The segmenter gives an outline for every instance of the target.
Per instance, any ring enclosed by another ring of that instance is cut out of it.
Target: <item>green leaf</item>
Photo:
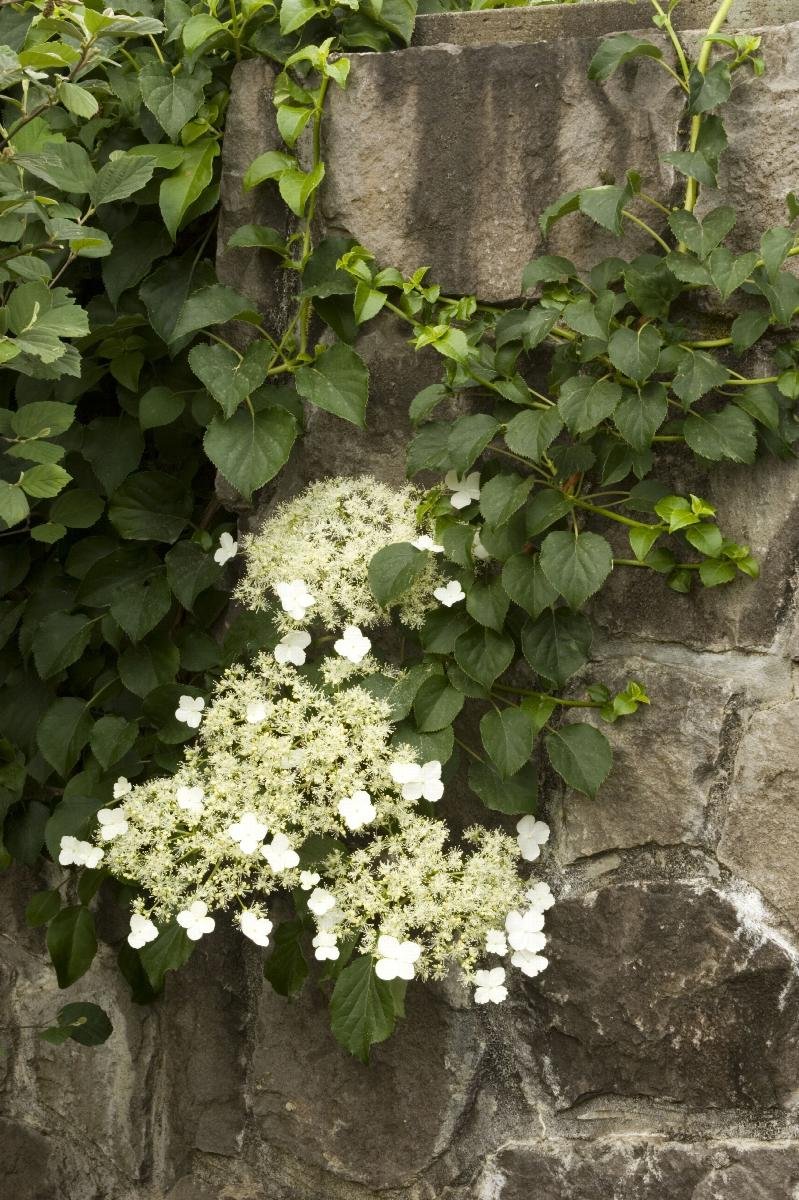
[[[652,324],[646,324],[637,331],[626,327],[616,330],[611,337],[608,344],[608,354],[613,365],[629,378],[637,382],[643,382],[651,376],[657,368],[662,344],[661,336]]]
[[[602,186],[585,189],[579,193],[579,209],[596,223],[618,236],[622,231],[622,211],[631,194],[629,188],[622,188],[615,185],[602,185]]]
[[[50,498],[58,494],[71,480],[69,473],[57,464],[43,463],[35,466],[25,471],[19,484],[27,494],[35,498]]]
[[[448,448],[452,465],[460,475],[465,474],[500,429],[500,424],[495,418],[487,414],[477,413],[457,419],[452,426],[448,441]]]
[[[708,187],[715,188],[717,184],[716,168],[705,154],[700,151],[691,152],[685,151],[677,151],[668,153],[662,156],[663,161],[671,164],[682,174],[695,179],[700,183]]]
[[[93,1046],[103,1044],[110,1036],[113,1031],[112,1023],[103,1009],[94,1004],[86,1002],[77,1002],[62,1007],[57,1016],[57,1032],[65,1031],[70,1039],[82,1045]],[[47,1040],[48,1029],[40,1035]]]
[[[171,595],[166,576],[166,571],[162,568],[155,574],[137,584],[129,585],[111,605],[110,613],[113,618],[133,642],[138,642],[157,625],[169,613],[171,606]]]
[[[365,413],[368,395],[368,372],[365,364],[354,350],[343,343],[337,343],[320,354],[313,364],[301,367],[295,375],[295,386],[301,396],[315,405],[362,428],[365,424]]]
[[[536,481],[530,476],[525,478],[513,472],[503,472],[490,479],[482,486],[479,504],[482,514],[489,523],[496,527],[503,525],[525,502]]]
[[[634,389],[625,389],[621,400],[613,413],[613,420],[619,432],[628,444],[635,450],[643,450],[650,446],[654,435],[666,419],[668,406],[666,390],[662,384],[655,382],[649,382],[642,388]]]
[[[302,948],[302,938],[303,928],[301,920],[280,922],[272,937],[273,948],[263,967],[264,976],[278,994],[288,997],[295,995],[300,991],[308,974],[308,967]]]
[[[172,683],[177,673],[180,663],[179,651],[166,633],[158,633],[145,642],[126,649],[118,660],[118,667],[123,684],[133,694],[143,698],[160,686]]]
[[[250,224],[237,228],[227,242],[228,248],[256,248],[265,249],[281,255],[286,254],[286,247],[285,238],[273,228]]]
[[[757,421],[764,425],[768,429],[778,431],[780,420],[780,412],[778,402],[769,386],[762,385],[739,389],[741,394],[735,397],[735,404]]]
[[[543,572],[537,555],[518,554],[512,556],[505,562],[502,573],[502,584],[508,596],[535,619],[546,609],[558,599],[558,591],[551,586]]]
[[[682,353],[677,371],[671,386],[674,393],[682,399],[686,406],[690,406],[708,392],[723,385],[729,377],[729,371],[713,356],[703,351],[686,349]]]
[[[72,426],[75,418],[75,405],[50,401],[36,401],[24,406],[11,415],[11,428],[16,435],[21,438],[55,437],[63,433]]]
[[[61,80],[57,87],[58,98],[65,108],[76,116],[83,119],[88,120],[97,114],[99,106],[96,98],[91,91],[65,80]]]
[[[188,938],[185,930],[176,922],[172,922],[160,930],[158,937],[146,945],[139,951],[140,959],[150,983],[156,993],[162,990],[167,971],[178,969],[188,961],[195,947],[195,943]]]
[[[503,778],[486,762],[470,762],[468,778],[470,787],[488,809],[509,814],[535,814],[537,808],[538,786],[537,772],[532,764],[526,764],[508,780]]]
[[[48,708],[39,725],[37,733],[37,745],[44,758],[62,776],[67,776],[76,764],[88,740],[92,724],[92,720],[84,701],[69,697],[60,697]]]
[[[378,978],[375,973],[375,961],[370,955],[361,955],[341,971],[335,984],[330,1003],[332,1033],[341,1045],[364,1063],[368,1061],[371,1046],[388,1038],[394,1030],[397,1015],[391,984]]]
[[[416,693],[413,705],[414,715],[419,732],[436,732],[450,725],[460,712],[465,701],[465,696],[450,686],[443,675],[434,675],[423,682]]]
[[[89,643],[93,622],[83,614],[70,615],[56,612],[49,615],[42,620],[36,630],[33,647],[33,653],[37,671],[42,679],[47,679],[65,670],[80,658]]]
[[[194,373],[220,405],[226,417],[231,417],[241,403],[257,389],[266,379],[272,352],[267,342],[262,340],[251,344],[241,357],[232,350],[218,343],[205,343],[194,346],[189,353],[189,365]]]
[[[140,427],[143,431],[168,425],[175,421],[184,410],[184,401],[182,396],[176,394],[164,386],[156,386],[148,390],[140,399],[138,414]]]
[[[219,416],[214,418],[206,432],[203,445],[206,453],[228,482],[247,499],[259,488],[272,479],[287,461],[297,435],[297,424],[290,412],[280,408],[270,408],[252,413],[242,406],[228,421]]]
[[[438,654],[453,654],[456,639],[471,627],[471,623],[465,611],[457,608],[442,608],[429,613],[420,632],[420,639],[424,650],[429,653]]]
[[[590,624],[582,614],[563,609],[548,608],[533,622],[528,622],[522,630],[521,641],[523,654],[532,670],[561,688],[573,674],[582,667],[587,660],[591,645],[592,633]]]
[[[81,195],[89,192],[95,179],[95,172],[87,151],[76,141],[59,143],[49,142],[41,153],[35,154],[17,153],[14,158],[15,166],[20,167],[54,187],[68,193]]]
[[[38,800],[31,800],[14,810],[6,819],[3,834],[5,841],[5,848],[17,862],[31,867],[35,864],[40,855],[45,837],[45,830],[50,814],[47,805]],[[0,791],[1,813],[6,809],[6,799]]]
[[[711,557],[717,557],[721,553],[723,542],[722,534],[716,525],[708,522],[703,522],[686,528],[684,536],[689,543],[700,552]]]
[[[193,143],[184,150],[181,165],[161,182],[159,194],[159,206],[163,220],[170,237],[174,240],[189,211],[213,180],[213,164],[220,151],[218,142],[214,139],[205,139]]]
[[[541,489],[533,498],[525,510],[526,526],[527,534],[531,537],[535,537],[571,511],[572,505],[568,497],[553,489]]]
[[[514,657],[515,647],[513,639],[505,633],[499,633],[487,627],[477,625],[457,637],[454,646],[454,656],[457,664],[469,677],[486,687],[490,687],[493,682],[507,670]]]
[[[558,310],[548,310],[538,307],[530,309],[514,309],[502,315],[497,322],[495,328],[495,343],[497,350],[514,341],[522,341],[525,350],[529,352],[541,343],[558,321]],[[538,280],[536,272],[531,272],[534,282],[527,284],[523,283],[524,288],[533,287]],[[536,266],[546,260],[536,260],[530,267]],[[574,272],[573,266],[569,262],[570,273]],[[529,277],[527,268],[524,277]]]
[[[606,539],[594,533],[584,532],[576,534],[565,531],[550,532],[542,543],[540,558],[541,569],[551,585],[559,591],[572,609],[577,609],[599,589],[612,570],[613,564],[613,552]]]
[[[186,526],[192,510],[191,494],[179,480],[161,471],[145,471],[130,476],[117,490],[110,499],[108,513],[109,520],[121,537],[128,540],[144,540],[170,543],[175,541]]]
[[[210,72],[203,68],[191,74],[185,68],[174,75],[167,63],[155,59],[138,66],[138,81],[142,100],[172,141],[176,141],[182,129],[197,113],[204,99],[204,87],[210,80]]]
[[[4,480],[0,480],[0,519],[10,528],[24,520],[31,510],[28,501],[20,486],[10,484]]]
[[[208,13],[200,13],[190,17],[182,26],[181,35],[184,47],[190,53],[196,50],[211,38],[217,35],[226,33],[225,26],[216,18]]]
[[[31,927],[38,927],[48,923],[59,913],[61,906],[61,897],[57,889],[36,892],[31,897],[27,905],[25,915],[26,923]]]
[[[506,426],[504,434],[505,442],[511,451],[535,462],[539,462],[563,427],[563,421],[557,409],[553,408],[545,411],[539,410],[526,410],[511,419]]]
[[[50,816],[45,829],[45,844],[54,861],[58,859],[61,841],[64,836],[72,836],[85,840],[89,834],[89,826],[104,802],[96,798],[78,795],[71,795],[59,802]]]
[[[317,15],[317,7],[313,0],[282,0],[280,7],[280,29],[282,34],[286,35],[295,31],[300,28]]]
[[[118,202],[127,198],[145,187],[152,177],[155,167],[155,160],[139,156],[130,157],[123,155],[106,163],[99,171],[92,185],[90,197],[94,206]]]
[[[166,555],[167,576],[171,590],[186,610],[191,610],[198,595],[219,581],[219,568],[211,554],[192,541],[180,541]]]
[[[609,743],[603,734],[592,726],[582,723],[574,723],[546,733],[545,742],[551,764],[568,786],[593,798],[609,773],[612,765],[612,753]]]
[[[68,528],[75,529],[84,529],[93,526],[103,513],[105,506],[103,499],[94,492],[73,488],[61,494],[54,502],[50,509],[50,516],[52,520]]]
[[[727,459],[737,462],[750,463],[754,461],[757,445],[755,427],[751,418],[736,405],[729,405],[717,412],[703,414],[693,413],[686,419],[683,428],[683,435],[688,446],[697,454],[712,461]]]
[[[668,221],[673,233],[682,242],[702,261],[721,243],[734,226],[736,222],[735,210],[728,206],[722,206],[712,210],[700,221],[694,214],[683,209],[676,209],[669,214]]]
[[[689,81],[689,96],[688,111],[693,115],[704,113],[718,107],[730,98],[732,83],[729,63],[723,61],[717,61],[703,74],[695,65],[691,71]]]
[[[498,577],[488,579],[477,579],[469,587],[466,597],[466,610],[480,624],[501,632],[503,627],[508,608],[508,597]]]
[[[761,310],[751,310],[739,315],[732,324],[730,331],[733,349],[736,354],[742,354],[759,340],[770,325],[770,314]]]
[[[89,909],[83,906],[73,906],[61,910],[49,925],[47,935],[47,948],[55,968],[59,988],[63,989],[75,982],[87,971],[96,954],[97,944],[93,918]]]
[[[662,60],[662,50],[653,43],[623,33],[618,35],[604,39],[591,60],[588,70],[588,78],[602,83],[612,76],[621,64],[635,57],[644,56]]]
[[[278,179],[286,171],[296,167],[296,159],[291,155],[282,151],[268,151],[255,159],[250,165],[244,175],[243,186],[245,191],[251,190],[262,182]]]
[[[369,564],[368,575],[371,590],[381,607],[386,608],[395,603],[405,594],[413,581],[426,569],[427,561],[425,554],[406,542],[385,546],[373,556]]]
[[[504,778],[514,775],[528,760],[532,752],[534,733],[529,717],[519,708],[510,707],[499,711],[489,711],[480,720],[480,730],[483,746],[493,762],[499,774]]]
[[[170,339],[171,343],[199,330],[215,325],[225,323],[250,311],[252,306],[245,296],[222,284],[213,284],[195,292],[187,298],[182,307]]]
[[[619,385],[609,380],[596,379],[591,376],[577,375],[569,378],[563,383],[558,401],[558,409],[566,424],[573,434],[583,433],[593,429],[613,413],[622,396],[622,390]]]
[[[710,560],[702,561],[698,573],[703,586],[710,587],[722,585],[732,581],[737,575],[735,564],[726,560]]]
[[[525,266],[522,278],[522,287],[524,291],[531,290],[541,282],[565,282],[570,278],[577,278],[577,269],[571,261],[563,257],[545,255],[532,260]],[[568,211],[576,211],[578,193],[572,193],[569,197],[563,198],[550,208],[556,208],[559,203],[566,203],[573,206]]]
[[[122,717],[106,714],[95,723],[90,736],[90,748],[105,771],[122,758],[135,744],[138,734],[138,725]]]
[[[725,300],[748,279],[754,270],[758,257],[755,251],[736,257],[726,247],[720,246],[713,251],[709,257],[706,264],[712,283]]]
[[[765,232],[761,237],[760,248],[765,269],[771,282],[776,282],[780,269],[797,239],[795,232],[789,228],[781,227],[775,227]]]

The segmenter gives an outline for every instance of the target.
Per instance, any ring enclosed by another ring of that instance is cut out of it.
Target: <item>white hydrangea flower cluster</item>
[[[294,667],[263,653],[250,670],[230,669],[205,708],[197,740],[187,751],[178,774],[132,787],[121,781],[117,805],[97,828],[97,846],[63,847],[75,862],[99,855],[110,871],[141,886],[147,897],[136,902],[131,922],[130,945],[142,948],[157,935],[157,924],[176,919],[193,941],[213,931],[222,910],[233,909],[241,932],[258,946],[268,946],[272,927],[265,902],[278,889],[300,889],[316,927],[312,950],[319,961],[338,959],[342,943],[352,938],[359,953],[373,954],[380,979],[442,978],[454,960],[468,979],[488,954],[512,953],[511,963],[529,975],[542,968],[543,918],[516,920],[533,907],[519,874],[522,840],[497,830],[469,829],[459,847],[449,846],[447,824],[420,811],[420,803],[438,802],[444,791],[440,762],[419,763],[410,746],[392,746],[388,704],[352,683],[338,689],[316,686]],[[301,853],[308,839],[328,838],[328,850],[310,864]],[[504,984],[490,983],[490,999],[497,1001]]]
[[[236,591],[236,597],[253,610],[273,609],[279,629],[291,633],[299,625],[315,619],[331,630],[340,631],[341,651],[353,660],[369,651],[361,631],[386,623],[387,615],[377,604],[368,584],[368,563],[378,550],[394,542],[421,542],[420,548],[428,552],[429,562],[398,605],[398,617],[410,628],[419,628],[428,612],[437,607],[433,591],[443,581],[436,559],[436,544],[431,540],[432,527],[418,524],[416,512],[422,494],[410,485],[393,489],[368,476],[355,478],[330,478],[313,484],[300,495],[275,510],[258,533],[247,537],[242,544],[247,570]]]

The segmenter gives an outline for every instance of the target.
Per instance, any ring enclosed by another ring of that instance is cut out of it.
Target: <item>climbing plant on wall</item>
[[[786,222],[745,253],[727,247],[737,214],[727,205],[695,212],[701,187],[713,188],[726,142],[721,112],[740,72],[763,73],[758,37],[724,35],[725,0],[691,62],[665,9],[652,0],[664,45],[622,34],[604,40],[589,69],[598,86],[631,58],[669,73],[686,98],[686,148],[665,156],[683,181],[679,196],[653,198],[637,173],[556,199],[539,217],[544,235],[561,219],[587,219],[620,236],[631,226],[650,237],[649,252],[599,262],[586,274],[558,255],[536,257],[523,272],[524,304],[506,308],[442,294],[422,269],[408,278],[349,239],[315,240],[315,202],[324,177],[320,132],[327,89],[347,86],[347,48],[382,50],[410,38],[415,11],[396,0],[333,7],[290,0],[274,4],[131,6],[136,12],[22,3],[0,8],[3,84],[0,232],[3,297],[0,511],[0,653],[8,686],[0,706],[3,861],[34,865],[42,854],[81,871],[30,898],[29,923],[44,926],[60,987],[84,975],[97,949],[91,905],[101,885],[134,913],[118,960],[136,999],[147,1002],[231,903],[243,934],[271,950],[264,973],[286,995],[305,982],[307,945],[324,966],[336,1037],[362,1057],[394,1028],[408,978],[439,976],[454,957],[484,1003],[505,999],[505,955],[528,976],[542,970],[547,887],[522,885],[516,860],[535,861],[549,832],[535,813],[541,756],[568,785],[594,797],[612,765],[602,727],[650,702],[635,680],[615,695],[600,682],[569,684],[590,658],[591,624],[582,609],[615,570],[656,572],[675,593],[757,577],[757,561],[719,526],[711,498],[674,493],[664,452],[688,451],[705,463],[794,454],[799,353],[792,330],[798,308],[796,198],[787,197]],[[412,399],[408,472],[424,484],[397,496],[312,491],[247,544],[242,613],[223,623],[237,541],[214,487],[215,468],[246,501],[281,470],[303,426],[303,400],[363,427],[369,381],[355,344],[360,327],[386,310],[403,321],[416,347],[431,346],[442,356],[443,380]],[[277,188],[293,219],[290,233],[247,225],[229,243],[265,253],[295,283],[291,310],[282,329],[212,273],[221,140],[233,63],[263,53],[281,64],[273,99],[285,149],[258,157],[243,186]],[[452,849],[436,808],[462,754],[488,823]],[[48,1035],[57,1042],[103,1022],[66,1008]],[[295,916],[274,929],[265,904],[273,890],[291,891]],[[331,741],[327,760],[305,759],[307,730]],[[340,738],[371,747],[344,773]],[[404,625],[401,655],[385,626]]]

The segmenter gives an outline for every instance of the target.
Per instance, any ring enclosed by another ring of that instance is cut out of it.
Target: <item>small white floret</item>
[[[177,720],[188,725],[191,728],[198,728],[201,722],[203,710],[205,706],[205,700],[201,697],[195,697],[184,695],[179,698],[179,705],[175,712],[175,716]]]
[[[448,608],[465,599],[465,593],[459,581],[455,580],[451,580],[445,586],[441,586],[433,590],[433,596],[443,605]]]
[[[377,811],[368,792],[359,789],[350,796],[339,801],[338,810],[348,828],[352,830],[357,830],[372,822],[377,815]]]
[[[487,560],[492,556],[485,548],[480,538],[479,531],[476,531],[472,543],[472,554],[474,558],[483,561]]]
[[[521,856],[527,861],[534,861],[539,857],[541,846],[548,841],[550,834],[550,829],[544,822],[537,820],[531,815],[525,815],[517,824],[517,840]]]
[[[289,582],[279,582],[275,583],[275,589],[284,612],[297,621],[304,621],[307,610],[315,604],[316,599],[308,590],[303,580],[296,579]]]
[[[103,841],[109,841],[128,832],[129,826],[123,809],[110,809],[102,808],[97,814],[99,825],[99,833]]]
[[[256,944],[263,947],[267,946],[269,942],[269,936],[273,927],[272,921],[252,911],[243,911],[239,918],[239,923],[242,933]]]
[[[215,919],[207,915],[208,908],[206,903],[198,900],[192,903],[187,910],[180,911],[176,917],[177,923],[185,929],[188,938],[193,941],[199,940],[204,934],[212,932],[215,927]]]
[[[403,798],[411,801],[423,799],[433,802],[439,801],[445,789],[441,780],[441,763],[437,760],[432,760],[421,765],[417,764],[392,763],[389,768],[393,781],[401,786]]]
[[[238,542],[233,539],[232,535],[228,532],[224,532],[220,535],[218,547],[214,554],[214,560],[218,565],[223,566],[231,559],[236,556],[238,549]]]
[[[512,955],[511,963],[518,968],[527,976],[533,978],[545,970],[548,966],[548,959],[544,956],[526,951],[517,951]]]
[[[336,905],[336,899],[334,895],[322,888],[316,887],[308,899],[308,908],[316,917],[320,917],[333,909]]]
[[[322,931],[315,936],[312,943],[314,948],[315,958],[320,961],[329,960],[334,961],[338,959],[340,955],[340,951],[337,945],[335,936],[331,932]]]
[[[140,914],[133,914],[130,919],[130,931],[127,937],[128,944],[135,949],[140,949],[158,937],[158,930],[155,924],[149,919]]]
[[[300,875],[300,888],[305,891],[310,891],[320,882],[320,876],[318,873],[303,870]]]
[[[259,849],[268,830],[268,826],[264,822],[260,821],[256,815],[250,812],[244,812],[238,822],[233,823],[227,828],[226,833],[233,841],[237,842],[243,854],[252,854]]]
[[[116,800],[120,799],[129,794],[132,790],[132,785],[125,776],[118,777],[113,786],[113,798]]]
[[[529,902],[532,909],[542,912],[549,910],[555,903],[555,898],[548,884],[542,881],[537,883],[525,893],[526,897]]]
[[[65,834],[61,839],[59,850],[59,864],[64,865],[71,865],[82,866],[94,869],[98,867],[104,856],[104,850],[87,842]]]
[[[479,1004],[494,1003],[501,1003],[506,999],[508,993],[505,984],[506,973],[504,968],[497,967],[490,970],[479,970],[475,972],[475,978],[476,988],[474,996],[475,1002]]]
[[[347,626],[344,630],[343,636],[334,642],[334,650],[340,656],[355,664],[360,663],[369,652],[371,645],[371,640],[363,634],[357,626]]]
[[[205,795],[203,788],[199,786],[184,786],[177,787],[176,796],[178,807],[195,815],[199,815],[203,812]]]
[[[311,642],[311,635],[304,631],[300,630],[287,633],[275,647],[273,652],[275,660],[281,665],[290,664],[301,667],[306,661],[306,650]]]
[[[486,952],[505,956],[508,949],[506,937],[502,930],[491,929],[486,932]]]
[[[445,477],[445,485],[453,494],[450,500],[451,506],[456,509],[461,509],[480,499],[480,472],[473,472],[462,478],[459,477],[456,471],[448,471]]]
[[[535,953],[542,949],[546,943],[545,935],[541,931],[544,925],[544,918],[542,913],[531,909],[524,913],[512,910],[507,916],[505,921],[508,942],[513,950]]]
[[[299,856],[286,835],[278,832],[274,837],[271,843],[262,847],[261,853],[268,863],[273,872],[278,873],[296,867],[299,863]]]
[[[444,553],[444,546],[436,543],[433,538],[426,534],[424,534],[411,543],[418,551],[427,551],[434,554]]]
[[[401,942],[396,938],[390,935],[381,935],[378,939],[376,951],[377,957],[375,972],[379,979],[388,981],[398,978],[406,980],[413,980],[415,973],[415,965],[421,955],[422,947],[417,943],[410,941]]]
[[[245,718],[248,724],[260,724],[265,720],[267,713],[267,708],[265,703],[261,701],[247,703],[245,714]]]

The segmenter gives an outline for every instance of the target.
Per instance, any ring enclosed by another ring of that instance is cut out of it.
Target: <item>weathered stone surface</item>
[[[737,755],[729,810],[719,846],[719,858],[740,876],[759,889],[767,900],[795,924],[799,926],[799,822],[797,818],[797,799],[799,795],[799,702],[772,705],[755,713],[748,724]]]
[[[586,679],[599,681],[618,691],[634,678],[646,688],[653,704],[611,726],[598,719],[594,722],[610,740],[614,753],[614,765],[597,801],[569,790],[557,805],[557,856],[565,862],[611,850],[650,844],[702,843],[712,792],[718,788],[724,771],[725,738],[734,732],[737,706],[742,702],[732,663],[726,680],[703,673],[698,663],[674,666],[638,657],[620,660],[599,660],[586,674]]]
[[[642,570],[622,569],[615,571],[592,606],[593,615],[610,638],[628,637],[679,643],[700,650],[768,650],[774,644],[785,617],[789,616],[796,568],[799,557],[799,464],[763,458],[754,466],[701,467],[688,459],[670,463],[663,468],[675,493],[693,492],[710,500],[717,509],[719,523],[725,535],[742,544],[748,544],[760,563],[761,576],[755,584],[744,578],[714,589],[694,588],[688,596],[674,593],[665,584],[662,577]]]
[[[507,1145],[486,1164],[475,1195],[488,1200],[614,1200],[664,1200],[678,1197],[693,1200],[794,1200],[799,1186],[799,1151],[795,1143],[761,1144],[751,1141],[718,1141],[694,1144],[666,1143],[632,1137],[621,1141],[611,1138],[588,1141],[544,1141]]]
[[[771,1109],[791,1102],[799,1059],[795,1037],[799,1006],[795,956],[765,928],[758,931],[740,917],[734,900],[706,883],[663,882],[610,885],[580,898],[561,900],[551,914],[550,968],[536,982],[541,994],[541,1025],[530,1026],[529,1036],[539,1053],[558,1107],[568,1107],[585,1097],[606,1094],[709,1107]]]

